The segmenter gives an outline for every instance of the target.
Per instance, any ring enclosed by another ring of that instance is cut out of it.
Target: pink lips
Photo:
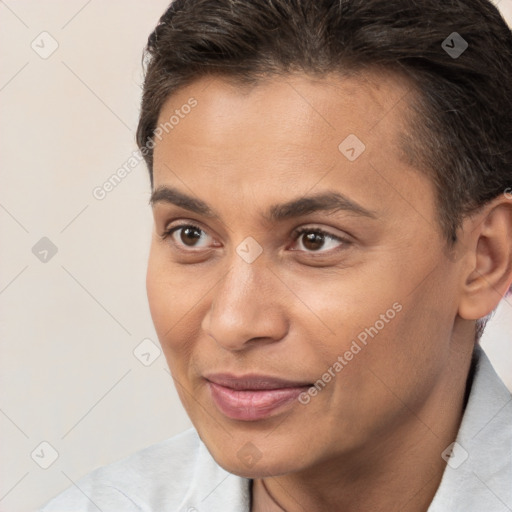
[[[266,418],[277,410],[294,401],[298,396],[312,385],[307,383],[290,381],[262,375],[249,375],[238,377],[228,374],[213,374],[206,377],[213,401],[222,413],[232,419],[251,421]]]

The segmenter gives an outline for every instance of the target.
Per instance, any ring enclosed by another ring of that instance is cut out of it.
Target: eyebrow
[[[277,222],[310,214],[319,211],[333,213],[337,211],[346,211],[363,217],[376,218],[376,212],[367,209],[340,193],[328,191],[308,196],[302,196],[284,203],[272,205],[263,215],[263,219],[269,222]],[[220,220],[220,216],[205,202],[184,193],[175,188],[166,186],[161,186],[153,191],[150,200],[152,206],[158,203],[169,203],[206,217]]]

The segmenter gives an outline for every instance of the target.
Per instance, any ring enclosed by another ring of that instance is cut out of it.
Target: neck
[[[446,377],[438,382],[428,400],[420,410],[413,411],[404,404],[404,414],[399,425],[381,437],[366,443],[363,449],[322,461],[313,468],[280,476],[254,480],[252,488],[253,501],[251,512],[318,512],[326,510],[334,510],[346,512],[404,510],[411,512],[426,512],[439,486],[446,464],[440,455],[456,438],[465,405],[466,384],[471,362],[471,351],[453,358],[458,360],[446,371]]]

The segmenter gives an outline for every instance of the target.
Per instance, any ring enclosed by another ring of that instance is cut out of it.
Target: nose
[[[278,288],[284,286],[261,258],[251,263],[246,262],[235,254],[230,270],[214,288],[210,307],[204,317],[202,323],[203,330],[217,342],[221,347],[231,351],[239,351],[255,344],[275,343],[285,337],[288,329],[288,323],[284,309],[284,302],[280,301],[279,297],[283,297],[283,292]]]

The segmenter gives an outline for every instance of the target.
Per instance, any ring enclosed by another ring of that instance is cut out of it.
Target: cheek
[[[170,269],[161,249],[153,245],[150,252],[146,277],[146,288],[149,307],[154,326],[163,349],[167,357],[167,351],[177,348],[172,345],[178,345],[180,338],[181,319],[183,319],[190,308],[187,303],[187,296],[177,272]]]
[[[213,286],[210,279],[198,277],[197,271],[171,264],[164,248],[152,246],[150,253],[146,278],[146,288],[150,312],[156,332],[169,367],[173,375],[183,374],[187,368],[202,327],[202,319],[205,309],[208,305],[208,292]]]
[[[312,332],[316,350],[322,351],[322,360],[326,356],[334,359],[350,348],[352,341],[359,341],[361,347],[365,347],[365,341],[369,347],[371,340],[385,338],[386,334],[399,319],[401,313],[396,310],[401,308],[397,300],[397,294],[393,292],[393,286],[383,286],[373,280],[365,280],[365,276],[360,273],[349,278],[348,275],[331,276],[329,283],[324,283],[320,286],[312,282],[295,279],[296,285],[294,289],[298,296],[307,298],[303,301],[307,307],[307,311],[302,305],[302,316],[306,315],[309,320],[308,324],[317,326],[317,330]]]
[[[450,334],[452,322],[450,314],[439,309],[440,302],[436,296],[424,291],[400,299],[401,311],[373,337],[368,337],[366,346],[357,357],[358,361],[354,367],[355,378],[344,383],[356,393],[358,387],[360,396],[372,397],[367,406],[380,410],[383,415],[387,411],[397,411],[405,405],[413,410],[418,410],[430,394],[450,355]],[[375,323],[374,327],[381,326]]]
[[[152,247],[151,249],[146,277],[146,289],[150,311],[155,328],[162,344],[163,340],[162,337],[165,332],[172,325],[170,316],[172,315],[173,307],[176,303],[172,290],[175,289],[166,282],[166,275],[162,270],[156,250]]]
[[[335,393],[338,399],[357,396],[365,400],[370,399],[369,408],[375,407],[376,403],[372,397],[378,396],[384,404],[388,394],[392,400],[394,395],[403,396],[404,400],[415,400],[414,395],[424,393],[430,384],[432,375],[439,373],[447,356],[449,336],[453,321],[450,311],[443,310],[447,300],[441,300],[439,290],[442,286],[442,276],[433,275],[429,286],[421,286],[411,294],[411,286],[396,272],[371,273],[386,278],[367,280],[362,276],[355,280],[343,279],[308,296],[308,305],[331,331],[324,328],[316,336],[317,343],[311,361],[315,361],[316,372],[324,372],[334,365],[340,355],[346,361],[337,366]],[[328,333],[322,337],[321,332]]]

